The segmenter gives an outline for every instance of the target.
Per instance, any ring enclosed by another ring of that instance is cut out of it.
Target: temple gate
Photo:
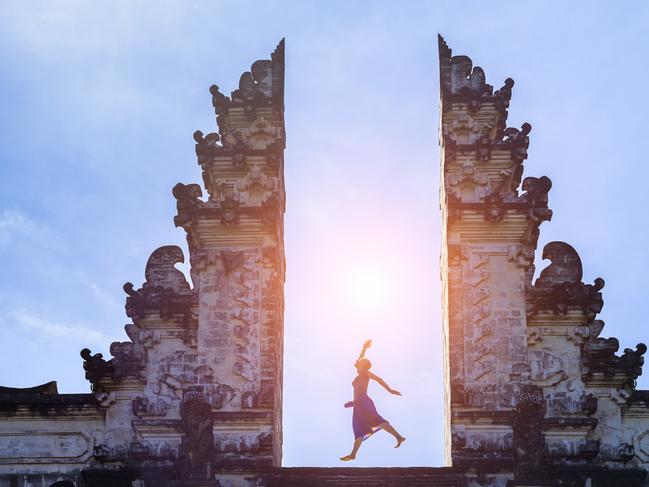
[[[249,487],[346,485],[468,487],[573,487],[648,486],[646,475],[649,464],[649,391],[635,390],[647,347],[641,344],[618,355],[618,339],[599,337],[605,324],[596,318],[602,306],[603,279],[582,283],[582,264],[577,251],[564,241],[546,244],[541,257],[550,261],[535,280],[534,260],[541,224],[553,216],[547,201],[552,182],[546,177],[523,177],[532,125],[506,126],[514,81],[508,78],[498,90],[486,83],[485,73],[466,56],[455,56],[439,37],[442,236],[442,259],[447,468],[282,468],[282,379],[285,258],[283,241],[284,189],[284,41],[267,60],[255,61],[228,98],[215,85],[210,88],[218,132],[194,135],[205,195],[200,184],[177,184],[172,191],[177,201],[176,225],[186,230],[192,283],[174,266],[187,258],[178,246],[162,246],[150,254],[142,286],[125,283],[128,342],[111,343],[109,360],[87,349],[80,351],[86,377],[92,386],[89,394],[58,394],[55,381],[27,389],[0,388],[0,487],[179,487]]]

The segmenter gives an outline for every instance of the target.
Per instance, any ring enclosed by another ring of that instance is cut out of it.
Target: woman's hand
[[[391,388],[390,393],[394,395],[402,396],[401,392],[400,392],[396,390],[392,389]]]
[[[361,351],[357,360],[357,361],[363,358],[364,358],[365,353],[367,348],[369,348],[372,344],[372,339],[368,340],[364,343]]]
[[[354,406],[354,402],[352,401],[348,401],[350,402],[346,402],[344,405],[345,408],[349,408]]]

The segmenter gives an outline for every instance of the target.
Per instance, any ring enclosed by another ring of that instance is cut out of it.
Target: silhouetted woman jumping
[[[382,417],[378,413],[373,402],[366,393],[370,379],[374,379],[390,393],[401,396],[401,392],[391,389],[381,378],[370,372],[371,362],[365,356],[365,352],[372,344],[372,340],[367,340],[364,344],[360,354],[355,364],[358,374],[352,382],[354,393],[354,400],[346,403],[344,407],[353,407],[353,418],[352,422],[355,439],[352,451],[349,455],[344,456],[339,459],[345,461],[354,460],[363,441],[368,438],[375,432],[382,429],[393,435],[397,442],[396,449],[407,439],[402,436]]]

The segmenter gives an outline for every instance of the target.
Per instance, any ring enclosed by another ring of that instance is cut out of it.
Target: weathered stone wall
[[[544,247],[542,257],[551,261],[534,283],[534,260],[540,224],[553,216],[547,205],[551,181],[546,177],[522,177],[532,125],[526,123],[519,129],[507,127],[507,118],[514,81],[508,78],[496,92],[486,81],[484,71],[465,56],[453,56],[441,36],[439,40],[440,64],[443,238],[442,263],[444,324],[447,379],[447,458],[454,467],[464,469],[467,480],[474,486],[557,485],[641,485],[648,467],[645,440],[649,435],[649,393],[635,390],[635,382],[643,367],[644,344],[616,356],[619,346],[616,338],[599,338],[604,323],[595,319],[602,306],[602,278],[589,285],[582,282],[582,263],[576,251],[564,242],[552,242]]]
[[[126,313],[133,322],[124,326],[130,341],[111,344],[109,360],[84,348],[81,354],[93,394],[57,395],[55,384],[26,390],[0,388],[0,486],[48,486],[56,481],[72,481],[76,485],[131,485],[136,478],[140,486],[217,485],[217,479],[239,485],[256,471],[281,465],[281,445],[284,252],[283,242],[284,186],[283,169],[284,131],[284,45],[282,41],[269,60],[256,61],[241,77],[238,88],[228,98],[215,86],[210,87],[219,133],[195,133],[196,153],[207,192],[205,200],[199,184],[178,184],[172,189],[179,209],[174,223],[186,230],[193,288],[175,265],[186,259],[178,246],[163,246],[153,252],[146,266],[145,283],[139,288],[127,282]]]

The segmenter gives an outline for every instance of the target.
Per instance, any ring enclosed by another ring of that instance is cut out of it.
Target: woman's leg
[[[387,422],[380,424],[379,427],[394,436],[397,441],[395,448],[398,448],[403,442],[406,438],[400,435],[389,422],[385,421]]]
[[[341,461],[347,461],[354,460],[359,449],[362,443],[362,438],[356,438],[354,442],[353,448],[351,453],[348,455],[340,458]]]

